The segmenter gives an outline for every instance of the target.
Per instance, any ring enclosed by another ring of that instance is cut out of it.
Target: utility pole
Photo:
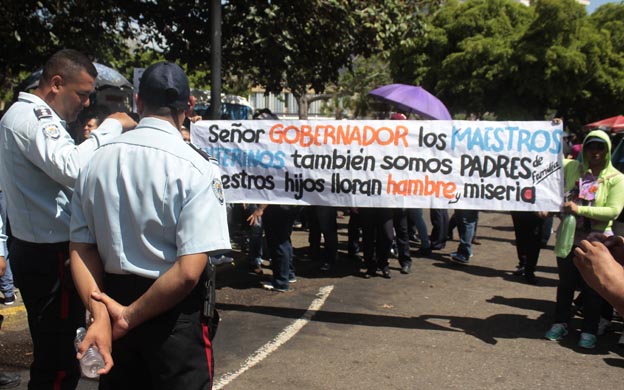
[[[222,88],[221,73],[222,45],[221,47],[222,29],[221,0],[211,0],[210,11],[211,45],[211,57],[210,61],[211,65],[211,92],[210,119],[217,120],[221,118],[221,92]]]

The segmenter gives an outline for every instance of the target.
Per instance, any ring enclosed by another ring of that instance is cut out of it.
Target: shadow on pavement
[[[455,332],[462,332],[493,345],[497,343],[497,339],[502,338],[514,339],[519,338],[538,339],[542,337],[546,322],[542,316],[537,321],[524,315],[512,314],[497,314],[484,319],[478,318],[436,315],[421,315],[417,317],[404,317],[385,315],[323,311],[318,311],[311,320],[315,322],[321,322],[376,327],[387,327]],[[300,319],[306,310],[277,307],[231,304],[217,304],[219,310],[249,312],[292,319]]]

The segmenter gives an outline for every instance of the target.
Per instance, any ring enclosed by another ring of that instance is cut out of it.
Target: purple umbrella
[[[441,101],[422,87],[402,84],[392,84],[380,87],[368,93],[390,103],[396,106],[401,110],[417,114],[426,119],[443,120],[451,120],[452,118],[448,110]]]

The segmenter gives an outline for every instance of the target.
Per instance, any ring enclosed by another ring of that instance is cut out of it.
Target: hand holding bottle
[[[110,322],[108,325],[99,323],[97,321],[92,323],[88,330],[81,328],[76,330],[75,346],[77,353],[76,357],[80,360],[81,368],[84,375],[91,378],[97,377],[100,375],[108,373],[113,366],[113,362],[111,354],[111,337]]]

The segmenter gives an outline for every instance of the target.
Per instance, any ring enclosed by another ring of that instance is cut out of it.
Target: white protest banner
[[[364,207],[421,208],[451,208],[508,211],[559,211],[563,197],[561,140],[563,125],[547,122],[430,121],[392,120],[343,121],[256,120],[252,121],[199,121],[191,126],[191,141],[219,161],[223,173],[222,182],[227,201],[234,203],[259,203]]]

